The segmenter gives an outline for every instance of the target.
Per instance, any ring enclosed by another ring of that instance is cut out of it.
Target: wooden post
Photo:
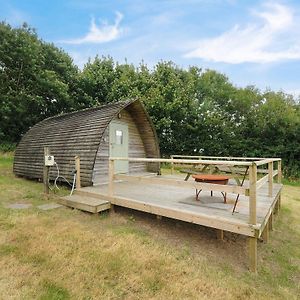
[[[114,192],[114,160],[109,160],[109,176],[108,191],[108,195],[113,198]],[[114,213],[115,212],[115,208],[113,204],[111,204],[110,211],[112,213]]]
[[[272,197],[273,193],[273,162],[269,162],[268,165],[268,193],[269,197]]]
[[[257,271],[257,238],[255,237],[249,237],[249,249],[250,267],[250,271],[254,272],[255,274]]]
[[[174,170],[174,163],[172,160],[171,165],[171,173],[173,176]],[[173,161],[173,155],[172,155],[170,157]]]
[[[256,225],[256,198],[257,190],[256,186],[257,180],[257,167],[255,163],[254,163],[250,166],[249,171],[249,219],[249,223],[253,225]],[[257,271],[257,237],[249,237],[249,261],[250,269],[251,271],[256,273]]]
[[[46,156],[50,155],[50,151],[49,147],[44,147],[44,151],[43,164],[44,164],[43,169],[43,178],[44,188],[44,192],[47,196],[49,193],[49,174],[50,166],[45,166],[45,156]]]
[[[269,224],[268,222],[265,226],[265,227],[262,233],[262,238],[265,243],[268,243],[269,239]]]
[[[216,229],[217,237],[218,240],[223,240],[224,236],[224,231],[219,229]]]
[[[282,177],[282,162],[280,159],[278,162],[278,169],[277,182],[280,183],[281,183]]]
[[[256,186],[257,180],[257,167],[255,163],[253,163],[251,167],[250,165],[249,172],[249,217],[249,223],[255,225],[256,225],[256,198],[257,190]]]
[[[109,180],[108,191],[108,195],[111,197],[113,197],[114,193],[114,160],[109,160]]]
[[[272,212],[269,218],[268,225],[270,226],[268,226],[270,231],[274,230],[273,229],[273,215]]]
[[[76,173],[76,189],[80,189],[81,187],[81,182],[80,167],[80,156],[75,156],[75,168],[77,172]]]
[[[280,193],[278,200],[278,212],[281,208],[281,195]]]

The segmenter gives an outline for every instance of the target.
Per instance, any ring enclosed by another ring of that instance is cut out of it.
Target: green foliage
[[[81,89],[93,100],[92,105],[96,105],[128,98],[137,97],[143,101],[155,125],[160,141],[161,152],[165,156],[172,154],[203,154],[210,155],[276,157],[283,157],[286,176],[299,176],[300,164],[300,131],[300,113],[299,106],[292,97],[282,92],[267,91],[263,92],[252,86],[244,88],[238,88],[232,85],[226,76],[211,70],[202,70],[196,67],[192,67],[187,70],[178,67],[171,62],[159,62],[151,71],[143,63],[137,68],[128,64],[120,65],[115,63],[111,57],[96,57],[94,61],[89,61],[81,73]]]
[[[4,23],[0,23],[0,134],[0,140],[7,142],[17,142],[22,134],[23,134],[33,125],[39,121],[47,117],[74,109],[74,103],[73,90],[75,86],[78,70],[73,64],[71,58],[65,53],[51,44],[45,43],[38,38],[34,30],[25,24],[20,28],[14,29]]]
[[[0,146],[0,153],[3,152],[10,152],[14,151],[16,147],[16,143],[12,143],[4,142],[5,143],[1,143]]]
[[[46,117],[70,111],[131,98],[141,98],[152,119],[158,133],[162,156],[168,156],[172,154],[207,155],[283,157],[285,176],[300,177],[300,108],[298,103],[290,96],[281,92],[275,92],[268,90],[263,92],[252,86],[241,88],[235,87],[226,76],[212,70],[203,70],[197,67],[183,69],[170,62],[159,62],[151,70],[143,63],[136,67],[130,64],[118,64],[110,57],[97,57],[87,63],[81,72],[74,65],[70,57],[63,51],[38,39],[36,32],[25,24],[20,28],[14,29],[4,23],[0,23],[0,142],[5,145],[18,142],[21,136],[33,125]],[[4,151],[6,146],[1,146]]]

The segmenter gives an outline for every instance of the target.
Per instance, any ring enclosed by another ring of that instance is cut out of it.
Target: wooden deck
[[[215,192],[212,198],[209,191],[202,191],[200,195],[200,201],[195,201],[195,190],[191,188],[171,186],[156,184],[139,183],[124,181],[118,181],[114,183],[114,195],[112,198],[108,197],[108,185],[81,188],[77,191],[77,195],[91,196],[103,200],[109,200],[112,204],[167,217],[232,232],[241,234],[252,237],[260,237],[266,225],[280,198],[281,184],[273,184],[273,197],[268,197],[268,185],[264,184],[257,192],[257,225],[249,224],[249,197],[241,195],[237,207],[236,212],[232,215],[232,210],[236,196],[236,194],[227,193],[227,203],[223,204],[223,198],[220,192]],[[170,176],[160,176],[160,178],[170,178]],[[244,184],[248,187],[248,181]],[[229,183],[234,185],[234,181]]]
[[[109,201],[105,200],[99,199],[99,197],[88,196],[78,195],[74,194],[76,195],[61,197],[58,201],[59,203],[66,206],[74,208],[93,213],[97,213],[106,210],[110,209],[111,205]]]

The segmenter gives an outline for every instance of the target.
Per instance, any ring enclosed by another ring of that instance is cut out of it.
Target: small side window
[[[122,145],[123,143],[123,134],[122,130],[117,130],[115,131],[115,135],[116,139],[115,140],[117,145]]]

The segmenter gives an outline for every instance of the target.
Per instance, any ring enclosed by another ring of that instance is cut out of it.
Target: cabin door
[[[125,124],[118,123],[117,121],[112,121],[110,124],[109,130],[110,148],[110,156],[113,157],[128,157],[128,143],[129,139],[128,134],[128,126]],[[128,173],[128,161],[115,161],[115,173]]]

